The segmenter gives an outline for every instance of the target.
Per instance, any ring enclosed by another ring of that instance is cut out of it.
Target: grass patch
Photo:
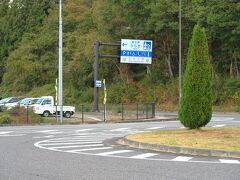
[[[215,128],[209,129],[205,128],[197,130],[160,130],[149,132],[136,134],[127,136],[129,139],[141,142],[156,144],[171,146],[190,147],[195,148],[208,149],[217,150],[236,151],[240,151],[240,127],[234,127],[230,128]]]

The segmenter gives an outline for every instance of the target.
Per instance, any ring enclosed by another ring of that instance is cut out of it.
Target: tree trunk
[[[173,75],[173,73],[171,63],[171,55],[169,54],[165,56],[166,61],[168,66],[168,69],[170,77],[171,78],[175,77]]]
[[[236,71],[236,75],[238,79],[239,77],[239,73],[237,59],[236,54],[234,54],[234,63]]]
[[[231,58],[230,69],[230,78],[233,78],[233,63]]]

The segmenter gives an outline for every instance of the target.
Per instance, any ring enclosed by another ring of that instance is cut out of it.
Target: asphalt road
[[[128,134],[157,129],[177,129],[183,127],[178,121],[173,122],[158,122],[136,123],[106,124],[65,125],[35,126],[0,127],[0,179],[3,180],[98,180],[180,180],[189,180],[202,180],[206,179],[213,180],[238,180],[240,176],[240,159],[231,159],[212,157],[202,157],[165,153],[134,149],[115,144],[115,140]],[[240,115],[226,115],[216,115],[208,126],[213,127],[240,126]]]

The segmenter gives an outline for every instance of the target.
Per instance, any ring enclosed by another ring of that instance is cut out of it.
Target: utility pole
[[[58,97],[58,106],[60,106],[60,122],[63,123],[63,99],[62,95],[63,87],[63,82],[62,77],[63,79],[62,68],[63,68],[62,65],[62,0],[59,0],[59,75],[58,73],[59,77],[58,76],[59,80],[58,87],[59,85],[58,92],[59,90]]]
[[[181,45],[181,37],[182,39],[181,34],[181,12],[182,4],[181,0],[179,0],[179,103],[180,105],[180,100],[182,96],[182,63],[181,61],[182,57],[181,57],[182,55],[181,48],[182,50]]]
[[[117,55],[100,55],[99,50],[100,46],[108,46],[119,47],[121,46],[120,42],[114,43],[104,43],[96,41],[94,44],[94,67],[93,65],[94,73],[94,97],[93,108],[93,112],[99,112],[99,103],[98,88],[96,86],[96,81],[99,80],[99,59],[102,58],[118,58],[121,56]]]
[[[96,81],[99,80],[99,50],[100,42],[96,41],[94,44],[94,54],[95,58],[94,65],[94,98],[93,111],[95,112],[99,112],[99,107],[98,103],[99,105],[98,100],[99,102],[98,93],[98,88],[96,86]]]

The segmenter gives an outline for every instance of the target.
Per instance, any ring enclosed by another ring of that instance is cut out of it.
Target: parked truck
[[[55,106],[54,103],[54,98],[51,96],[42,96],[36,103],[35,105],[34,103],[33,109],[35,113],[45,117],[52,115],[60,114],[60,110],[61,110],[60,106]],[[67,118],[70,118],[75,112],[75,107],[73,106],[63,106],[63,116]]]

